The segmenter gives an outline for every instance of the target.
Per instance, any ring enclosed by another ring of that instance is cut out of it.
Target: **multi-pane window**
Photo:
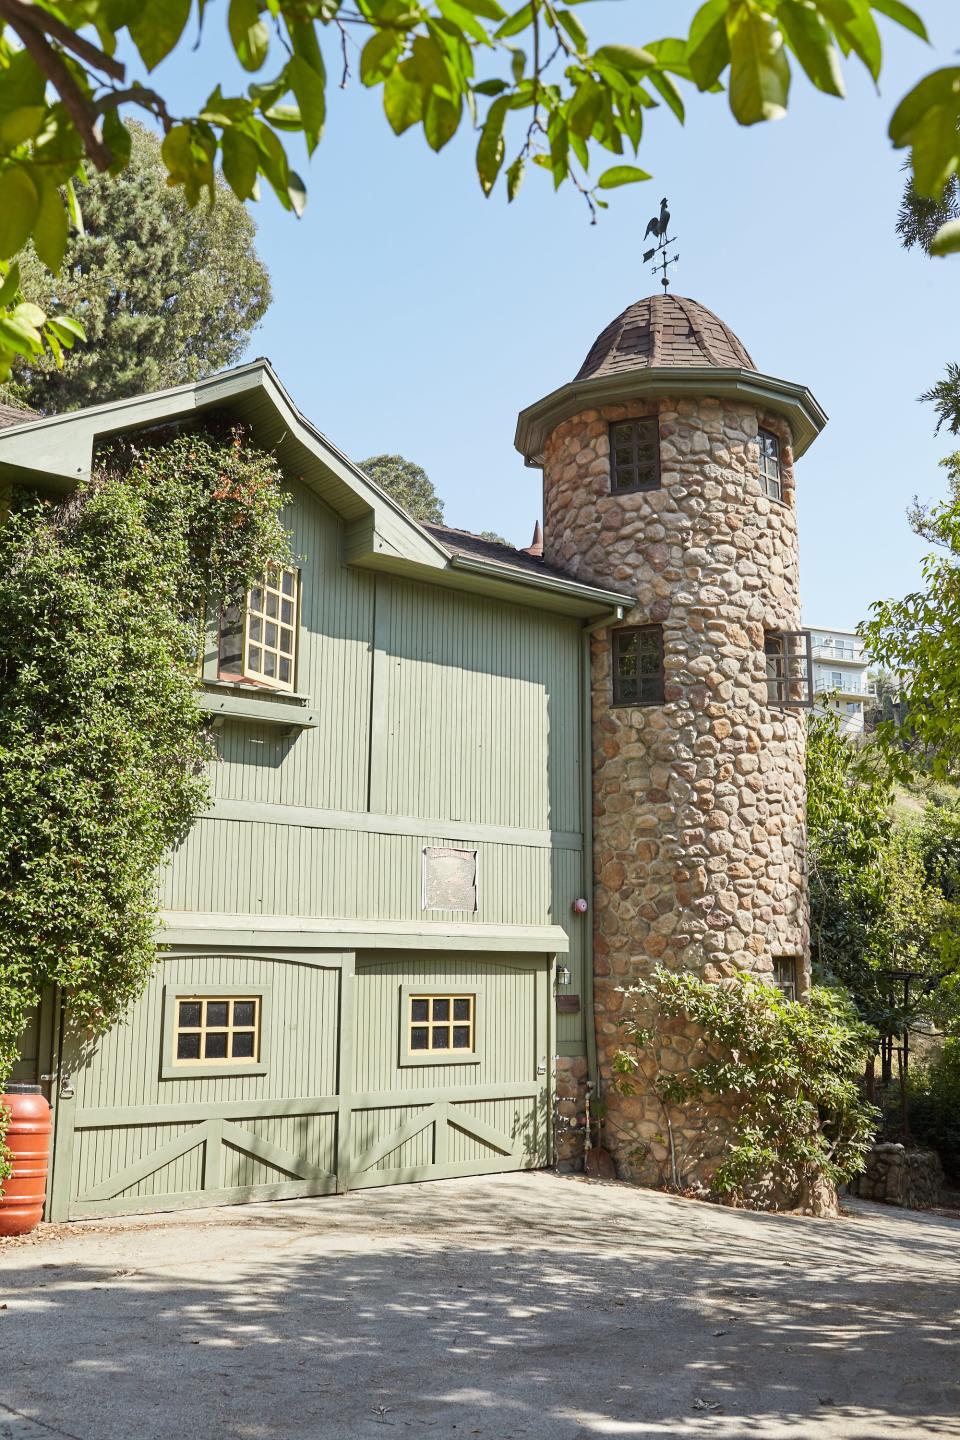
[[[282,690],[293,690],[295,685],[299,578],[297,570],[291,567],[271,567],[261,583],[250,589],[244,611],[234,608],[225,611],[221,627],[219,673],[222,678],[240,679]]]
[[[635,627],[621,627],[612,631],[612,659],[613,703],[617,705],[631,705],[664,702],[663,649],[662,627],[657,624]]]
[[[175,998],[174,1027],[174,1063],[184,1065],[197,1063],[258,1062],[260,1046],[260,996],[179,996]]]
[[[412,995],[409,1000],[409,1052],[449,1053],[458,1051],[471,1052],[475,1049],[475,996],[471,994],[446,994],[442,995]]]
[[[758,437],[759,449],[759,472],[761,488],[768,497],[778,501],[782,501],[781,458],[779,438],[771,431],[760,429]]]
[[[812,647],[809,631],[766,631],[764,635],[764,647],[767,701],[770,706],[808,707],[813,703]]]
[[[794,957],[773,957],[773,982],[787,1000],[795,1000],[797,987],[796,983],[797,963]]]
[[[659,422],[656,417],[623,421],[611,424],[609,434],[611,458],[611,489],[613,493],[658,489],[660,485],[660,457]]]

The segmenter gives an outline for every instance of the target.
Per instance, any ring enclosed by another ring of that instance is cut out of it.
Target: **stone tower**
[[[652,1094],[623,1101],[610,1092],[611,1060],[620,1043],[621,989],[659,964],[716,979],[740,969],[769,974],[801,996],[809,986],[804,763],[808,657],[800,625],[794,463],[822,429],[826,418],[808,389],[760,373],[743,344],[720,319],[695,301],[667,294],[631,305],[599,334],[576,378],[520,414],[516,443],[529,464],[543,467],[544,557],[579,577],[635,598],[622,623],[594,634],[591,645],[593,784],[593,935],[597,1063],[608,1114],[605,1137],[622,1175],[650,1182],[663,1178],[666,1159],[661,1111]],[[679,1028],[674,1038],[677,1065],[695,1037]]]

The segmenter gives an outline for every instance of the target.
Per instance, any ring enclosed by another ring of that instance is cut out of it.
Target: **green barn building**
[[[825,421],[808,390],[761,374],[732,332],[696,302],[660,295],[632,306],[598,337],[578,377],[521,414],[516,445],[544,474],[544,543],[523,551],[410,518],[299,413],[265,360],[187,386],[44,420],[0,413],[0,480],[63,492],[90,475],[100,443],[175,422],[241,421],[285,471],[296,564],[250,592],[246,613],[213,631],[199,682],[220,758],[211,768],[213,803],[162,875],[156,975],[120,1025],[93,1043],[71,1034],[64,997],[51,995],[27,1038],[17,1079],[43,1079],[56,1114],[49,1216],[58,1219],[309,1195],[406,1181],[580,1162],[585,1089],[608,1081],[624,984],[659,961],[717,975],[748,967],[802,993],[808,972],[803,820],[803,713],[808,679],[797,587],[793,463]],[[655,1179],[659,1141],[644,1097],[612,1106],[608,1139],[622,1174]]]

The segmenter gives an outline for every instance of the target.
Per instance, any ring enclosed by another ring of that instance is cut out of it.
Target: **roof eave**
[[[514,444],[529,466],[542,466],[545,441],[556,426],[584,409],[643,398],[690,394],[742,398],[760,402],[789,420],[793,434],[795,455],[799,457],[808,449],[827,423],[827,415],[807,387],[744,368],[706,366],[640,368],[606,376],[596,376],[567,383],[520,412]]]

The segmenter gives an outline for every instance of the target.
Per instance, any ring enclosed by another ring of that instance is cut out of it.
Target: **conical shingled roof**
[[[593,344],[577,376],[577,380],[615,375],[637,369],[705,366],[756,369],[750,354],[739,339],[719,317],[695,300],[668,293],[645,298],[630,306],[604,329]]]

